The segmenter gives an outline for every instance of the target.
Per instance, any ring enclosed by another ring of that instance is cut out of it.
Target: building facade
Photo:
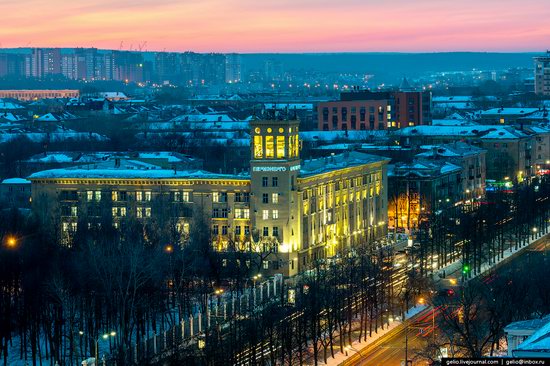
[[[431,120],[431,94],[427,92],[383,92],[355,91],[340,94],[340,101],[323,102],[318,104],[318,129],[326,131],[333,130],[381,130],[429,124]]]
[[[539,95],[550,96],[550,50],[545,55],[536,57],[534,57],[535,67],[535,93]]]
[[[237,175],[215,174],[199,170],[182,171],[163,169],[127,169],[123,166],[104,169],[81,167],[42,171],[29,176],[33,189],[33,210],[45,225],[52,228],[66,245],[81,225],[91,225],[108,222],[115,226],[126,217],[146,221],[151,220],[162,226],[169,225],[174,228],[184,237],[188,234],[194,217],[202,213],[209,221],[213,248],[223,252],[231,246],[243,251],[261,251],[266,255],[261,267],[266,271],[293,275],[307,268],[316,259],[330,257],[353,246],[371,243],[385,237],[387,216],[387,159],[363,153],[353,152],[301,162],[300,155],[299,123],[295,121],[251,121],[251,150],[250,173]]]

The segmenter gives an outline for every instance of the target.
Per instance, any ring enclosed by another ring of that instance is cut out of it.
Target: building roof
[[[351,151],[343,153],[315,159],[308,160],[304,160],[301,165],[300,174],[300,178],[303,178],[338,170],[363,165],[380,162],[381,163],[388,162],[392,159],[355,151]]]
[[[527,134],[510,126],[490,125],[458,126],[429,126],[421,126],[407,127],[396,131],[396,134],[402,136],[443,136],[466,137],[478,137],[484,139],[515,139],[525,137],[528,135]]]
[[[519,351],[545,352],[550,351],[550,322],[548,322],[530,336],[516,348]]]
[[[480,113],[483,118],[483,116],[504,115],[526,115],[539,111],[539,109],[537,108],[494,108],[487,110],[483,111]]]
[[[31,182],[29,180],[21,178],[7,178],[2,181],[1,184],[30,184]]]
[[[436,157],[451,158],[455,158],[476,155],[487,150],[485,150],[480,148],[466,143],[457,141],[457,142],[449,144],[439,145],[424,145],[420,146],[420,149],[425,150],[424,152],[416,155],[417,157],[430,158]]]
[[[388,177],[408,177],[431,178],[443,175],[459,172],[463,169],[459,166],[445,161],[416,160],[411,163],[400,163],[389,165],[388,170]]]
[[[44,179],[60,179],[64,178],[69,179],[220,179],[243,180],[248,180],[251,178],[247,175],[218,174],[202,170],[192,170],[178,171],[167,169],[144,169],[134,168],[130,169],[126,167],[117,168],[95,169],[89,169],[79,167],[75,168],[71,168],[47,170],[35,173],[27,178],[31,180]]]

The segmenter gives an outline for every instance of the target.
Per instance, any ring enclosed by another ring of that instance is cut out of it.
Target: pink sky
[[[123,40],[125,49],[147,41],[147,50],[195,51],[200,52],[267,52],[394,51],[408,52],[439,51],[540,51],[550,48],[550,0],[297,0],[0,0],[2,13],[0,25],[0,42],[2,47],[48,46],[69,47],[78,46],[117,49]]]

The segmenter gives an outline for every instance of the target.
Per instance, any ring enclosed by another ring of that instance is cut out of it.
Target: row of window
[[[192,202],[192,192],[186,191],[176,191],[171,193],[171,198],[173,202]],[[102,200],[104,192],[100,190],[86,191],[86,200],[89,202],[98,202]],[[130,194],[135,194],[135,201],[148,202],[152,200],[152,191],[137,191]],[[111,191],[111,198],[113,202],[122,201],[128,201],[129,192],[123,191]],[[61,200],[78,200],[78,192],[73,190],[69,191],[60,191]],[[227,202],[228,192],[212,192],[213,202]],[[250,192],[235,192],[235,202],[250,202]],[[276,178],[274,178],[274,187],[277,183]]]

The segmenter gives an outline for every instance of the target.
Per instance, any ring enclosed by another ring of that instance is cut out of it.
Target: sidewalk
[[[372,336],[368,337],[366,341],[355,341],[352,343],[351,348],[347,351],[347,355],[339,351],[335,353],[335,358],[329,358],[326,364],[320,361],[318,365],[335,366],[341,365],[345,361],[355,355],[358,354],[368,346],[373,344],[403,324],[403,320],[394,320],[390,325],[383,330],[380,330]],[[405,314],[405,321],[417,315],[429,307],[425,305],[416,306],[408,310]]]

